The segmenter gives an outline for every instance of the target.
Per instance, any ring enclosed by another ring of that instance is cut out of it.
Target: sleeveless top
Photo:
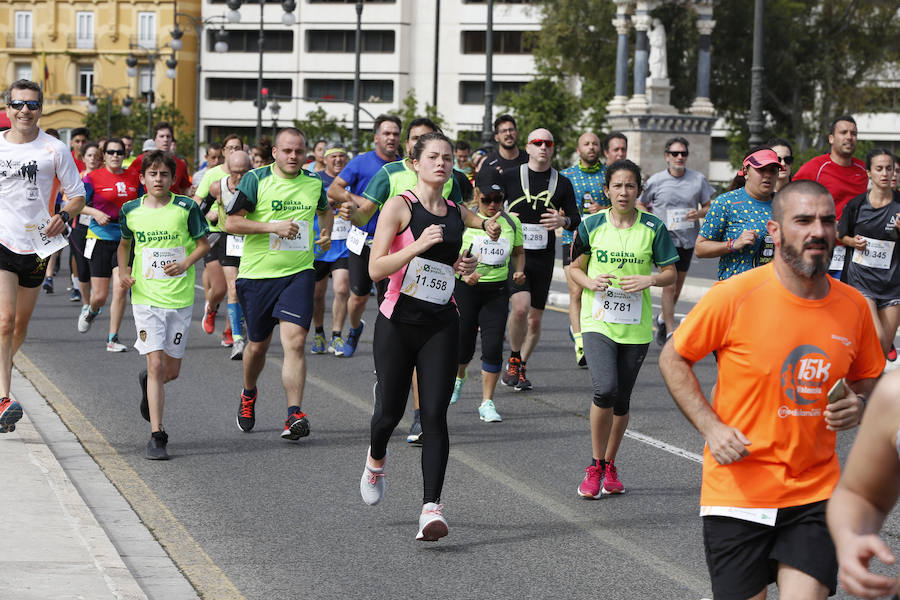
[[[443,216],[434,215],[424,208],[412,191],[407,191],[402,194],[411,213],[409,224],[394,237],[389,253],[395,253],[415,242],[426,228],[435,223],[443,228],[443,240],[411,260],[408,264],[389,276],[388,288],[379,309],[383,315],[394,321],[414,324],[442,322],[459,317],[452,296],[454,277],[453,266],[459,255],[465,228],[459,207],[451,200],[443,199],[447,206],[447,214]]]

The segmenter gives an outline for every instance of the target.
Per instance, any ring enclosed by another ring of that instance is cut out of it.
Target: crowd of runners
[[[849,592],[869,597],[890,593],[897,581],[867,572],[869,559],[894,560],[876,532],[900,493],[900,404],[896,399],[900,378],[878,379],[897,355],[893,343],[900,318],[900,196],[897,190],[898,158],[883,148],[856,159],[856,121],[847,114],[831,123],[829,151],[795,170],[791,144],[781,138],[748,150],[729,190],[718,194],[701,172],[689,168],[690,142],[677,136],[665,141],[665,170],[649,175],[628,158],[628,139],[622,132],[581,134],[574,164],[558,172],[552,165],[557,141],[548,129],[536,128],[521,141],[514,117],[505,114],[494,121],[495,150],[452,141],[427,117],[404,124],[387,114],[374,120],[374,149],[352,156],[338,141],[311,140],[291,126],[252,149],[238,133],[208,144],[203,167],[191,177],[186,162],[174,155],[173,128],[161,122],[136,156],[129,135],[92,142],[89,130],[74,130],[70,148],[39,126],[43,97],[39,85],[20,79],[6,91],[5,104],[12,126],[0,140],[0,363],[0,434],[13,431],[23,409],[10,395],[11,366],[40,292],[56,293],[60,258],[70,257],[72,301],[82,303],[71,324],[86,337],[107,303],[110,315],[106,350],[126,353],[131,336],[120,328],[129,302],[135,323],[134,347],[147,361],[138,378],[141,415],[151,424],[146,458],[168,459],[164,422],[165,384],[178,377],[187,346],[195,297],[195,265],[202,260],[203,331],[220,336],[230,359],[243,362],[236,424],[245,433],[255,428],[257,389],[276,326],[283,353],[281,376],[287,409],[281,437],[294,441],[311,434],[310,417],[302,410],[308,353],[369,361],[357,353],[371,296],[378,306],[373,332],[374,408],[359,492],[367,505],[379,504],[386,493],[388,443],[413,391],[415,417],[406,442],[422,447],[423,500],[416,539],[434,541],[449,533],[440,498],[449,454],[448,408],[459,400],[481,335],[479,419],[487,423],[502,423],[496,384],[524,394],[542,385],[528,377],[528,361],[536,354],[557,256],[556,235],[560,232],[574,363],[590,372],[590,459],[576,492],[587,500],[626,491],[616,457],[629,422],[631,394],[652,341],[663,347],[658,366],[677,405],[706,440],[700,503],[707,560],[715,598],[762,598],[773,581],[785,597],[823,598],[835,592],[838,574]],[[674,311],[694,256],[718,259],[719,280],[679,324]],[[841,479],[834,434],[863,422],[845,479]],[[711,353],[718,364],[717,385],[702,391],[692,367]],[[662,309],[654,315],[649,288],[661,288]],[[330,334],[325,329],[328,287],[332,290]]]

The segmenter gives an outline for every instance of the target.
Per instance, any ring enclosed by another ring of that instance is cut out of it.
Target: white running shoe
[[[502,422],[502,418],[496,410],[494,402],[490,399],[488,399],[483,401],[478,410],[481,420],[487,422]]]
[[[235,339],[233,343],[231,352],[230,359],[236,361],[242,360],[243,355],[245,348],[246,342],[242,339]]]
[[[448,535],[449,531],[448,525],[446,519],[442,516],[443,505],[435,503],[427,503],[423,505],[422,512],[419,517],[419,531],[416,536],[416,540],[423,541],[436,541],[441,538]]]
[[[369,452],[367,452],[367,458],[363,474],[360,483],[360,490],[363,501],[368,505],[378,505],[383,498],[385,491],[385,479],[384,467],[380,468],[374,468],[369,465]]]
[[[116,353],[125,352],[129,349],[124,344],[120,343],[117,336],[111,340],[107,342],[106,348],[107,352],[114,352]]]
[[[86,333],[90,328],[92,323],[99,313],[92,313],[90,309],[90,305],[83,305],[83,306],[77,321],[77,328],[80,333]]]

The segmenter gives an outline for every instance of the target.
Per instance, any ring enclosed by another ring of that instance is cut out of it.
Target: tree
[[[351,138],[352,131],[341,123],[345,120],[330,115],[320,104],[316,103],[316,108],[306,114],[306,118],[302,120],[294,120],[294,126],[301,130],[307,138],[310,145],[314,144],[316,140],[325,140],[343,143]]]
[[[423,111],[419,110],[414,88],[410,89],[404,98],[399,109],[389,111],[388,113],[399,117],[402,123],[402,132],[406,132],[410,122],[416,118],[422,117],[426,117],[432,120],[439,128],[443,129],[446,125],[444,117],[438,112],[436,107],[426,102]]]

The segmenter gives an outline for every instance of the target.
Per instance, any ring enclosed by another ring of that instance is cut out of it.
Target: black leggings
[[[468,364],[474,356],[477,333],[480,326],[482,349],[482,369],[489,373],[499,373],[502,367],[502,359],[503,341],[508,312],[508,294],[506,281],[481,284],[471,286],[457,279],[454,293],[460,316],[459,365]]]
[[[423,433],[422,466],[423,478],[423,503],[439,501],[449,454],[449,438],[446,415],[458,366],[459,321],[455,318],[443,324],[409,324],[392,321],[379,312],[375,327],[373,351],[381,401],[377,402],[371,422],[371,458],[379,460],[385,457],[389,438],[404,415],[414,368],[417,372],[421,422]]]
[[[584,332],[582,336],[585,357],[587,361],[594,389],[593,403],[600,408],[613,408],[614,415],[621,416],[629,413],[631,393],[650,344],[620,344],[602,334],[593,332]]]

